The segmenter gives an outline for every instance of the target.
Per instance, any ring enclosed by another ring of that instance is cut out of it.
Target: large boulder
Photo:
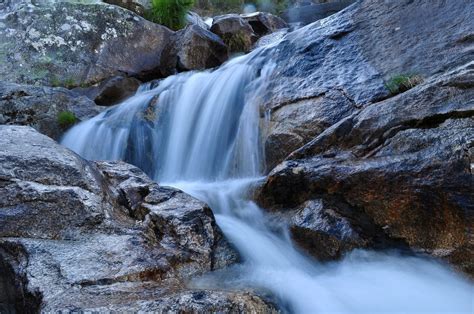
[[[54,139],[59,139],[66,129],[75,123],[92,117],[101,112],[103,108],[99,107],[91,100],[85,96],[79,97],[74,93],[64,88],[43,87],[28,85],[23,85],[5,82],[0,82],[0,124],[25,125],[31,126],[40,132]],[[62,121],[61,115],[70,114],[73,120]]]
[[[239,292],[190,291],[185,288],[185,282],[192,276],[222,267],[239,258],[223,237],[211,211],[205,204],[175,189],[160,187],[135,167],[121,162],[89,162],[29,127],[17,126],[0,126],[0,184],[2,195],[0,203],[0,309],[10,312],[103,310],[136,311],[222,311],[231,307],[239,311],[269,311],[274,308],[255,295]]]
[[[0,16],[0,73],[3,80],[18,83],[74,87],[94,84],[112,76],[123,74],[145,79],[165,76],[175,72],[176,56],[174,32],[165,27],[148,21],[130,11],[117,6],[101,3],[76,3],[49,1],[36,1],[22,0],[6,8]]]
[[[276,31],[280,29],[288,27],[287,23],[282,19],[272,14],[265,12],[253,12],[255,13],[243,14],[240,16],[249,23],[254,31],[258,36],[262,36]]]
[[[178,68],[182,70],[201,70],[219,66],[228,59],[228,52],[227,47],[220,37],[209,31],[197,25],[188,25],[186,28],[178,33],[179,40],[178,55]]]
[[[347,218],[354,229],[373,230],[382,237],[398,241],[416,251],[447,259],[469,274],[474,274],[474,257],[470,231],[474,226],[474,203],[472,166],[474,138],[474,64],[472,62],[441,75],[435,75],[424,83],[402,94],[368,106],[333,125],[300,149],[272,171],[260,195],[260,201],[265,207],[277,210],[297,208],[309,200],[322,199],[333,205],[330,209]],[[368,217],[370,224],[364,226],[366,219],[360,217]]]
[[[230,14],[226,15],[215,17],[210,30],[221,38],[227,46],[230,52],[249,52],[258,38],[249,22],[237,14]]]
[[[357,2],[346,9],[325,19],[290,33],[276,46],[266,50],[264,56],[275,63],[276,69],[267,81],[268,86],[264,89],[262,111],[266,111],[270,121],[266,133],[265,146],[267,150],[266,159],[269,170],[291,152],[318,135],[335,122],[356,112],[362,108],[391,96],[390,90],[386,86],[390,80],[400,74],[411,75],[415,74],[425,78],[467,63],[472,59],[472,26],[470,12],[474,11],[474,3],[470,1],[435,1],[421,0],[383,1],[367,0]]]

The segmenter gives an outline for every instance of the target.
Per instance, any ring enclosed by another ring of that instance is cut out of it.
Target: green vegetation
[[[70,89],[75,87],[85,85],[83,84],[77,84],[77,83],[74,78],[67,78],[64,80],[62,80],[55,76],[53,76],[50,80],[50,85],[53,87],[64,87]]]
[[[397,94],[402,93],[410,89],[423,82],[423,80],[421,76],[417,75],[397,75],[393,77],[386,83],[387,90],[388,89],[392,95],[396,95]]]
[[[73,113],[69,111],[63,111],[59,113],[58,112],[57,120],[58,124],[63,128],[68,128],[73,125],[77,122],[77,119]]]
[[[174,30],[178,30],[182,28],[186,25],[186,15],[191,8],[192,8],[194,4],[194,0],[151,0],[152,8],[146,12],[145,16],[147,19],[156,23],[164,25]]]

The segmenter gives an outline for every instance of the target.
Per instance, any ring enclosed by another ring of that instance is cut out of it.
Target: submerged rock
[[[163,26],[147,21],[132,12],[116,6],[103,3],[77,3],[46,1],[42,2],[31,2],[27,0],[22,0],[18,3],[4,10],[0,16],[0,73],[3,80],[18,83],[67,86],[74,87],[94,84],[112,76],[123,74],[140,78],[152,78],[169,75],[175,72],[176,58],[174,32]]]
[[[197,25],[189,25],[182,31],[178,33],[179,40],[178,57],[178,68],[182,70],[201,70],[218,66],[220,65],[228,59],[228,52],[227,47],[220,37],[209,31]]]
[[[43,87],[0,82],[0,124],[30,125],[40,132],[54,139],[59,139],[66,129],[75,123],[92,117],[101,112],[103,108],[98,107],[93,101],[84,96],[80,97],[68,90],[64,88]],[[61,115],[69,112],[72,118],[67,120],[63,121]]]
[[[189,277],[228,265],[237,259],[237,255],[223,237],[211,211],[205,204],[175,189],[160,187],[135,167],[121,162],[88,162],[28,127],[14,126],[0,126],[0,183],[2,194],[0,201],[0,268],[2,272],[0,283],[8,293],[0,293],[1,303],[8,309],[15,308],[19,312],[34,310],[49,311],[100,308],[127,310],[179,309],[185,311],[196,309],[210,310],[234,306],[239,309],[266,309],[272,307],[257,297],[238,293],[208,292],[186,292],[185,281]]]

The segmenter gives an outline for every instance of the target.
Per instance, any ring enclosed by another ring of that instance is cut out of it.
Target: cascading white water
[[[154,85],[143,86],[135,96],[95,117],[76,126],[65,135],[62,143],[88,159],[121,159],[139,166],[158,182],[179,188],[209,204],[215,213],[217,221],[226,236],[241,254],[243,261],[241,265],[195,280],[194,285],[203,288],[239,288],[252,287],[270,291],[288,311],[299,313],[421,313],[473,313],[473,286],[438,263],[424,259],[361,251],[354,252],[340,262],[322,265],[303,255],[293,245],[285,227],[270,226],[263,211],[247,197],[254,183],[261,179],[262,155],[259,132],[260,117],[259,108],[259,92],[272,70],[271,63],[264,63],[260,50],[235,59],[213,72],[187,73],[170,77]]]

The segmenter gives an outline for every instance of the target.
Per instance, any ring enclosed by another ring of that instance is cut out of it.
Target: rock
[[[175,72],[176,57],[174,33],[165,27],[145,20],[132,12],[119,7],[102,3],[87,4],[49,1],[31,3],[27,0],[23,0],[0,15],[0,74],[3,80],[18,83],[75,87],[94,84],[112,76],[125,75],[145,79],[166,76]]]
[[[87,88],[77,88],[73,90],[75,94],[81,95],[85,95],[89,98],[93,100],[97,105],[104,106],[111,106],[119,103],[135,94],[142,82],[134,78],[121,76],[116,76],[105,80],[98,85]]]
[[[149,0],[103,0],[103,2],[119,6],[134,12],[135,13],[142,16],[146,13],[145,12],[151,8],[151,1]]]
[[[346,252],[356,248],[366,247],[370,239],[363,239],[353,228],[349,220],[339,214],[334,210],[326,205],[321,199],[316,200],[309,200],[299,207],[291,217],[290,224],[290,230],[294,241],[319,260],[331,260],[339,258]]]
[[[214,18],[210,31],[221,37],[231,53],[236,52],[249,52],[257,39],[257,36],[249,23],[244,19],[238,15],[234,14],[230,14],[226,15],[220,16]]]
[[[235,301],[240,307],[264,306],[264,302],[257,298],[222,293],[215,295],[210,291],[202,302],[197,295],[186,304],[184,283],[191,276],[201,274],[234,262],[238,256],[223,237],[208,206],[176,189],[160,187],[135,167],[121,162],[89,162],[28,127],[16,126],[0,126],[0,183],[2,194],[0,201],[0,267],[2,274],[0,283],[6,288],[7,293],[0,293],[5,308],[15,308],[21,312],[34,309],[44,311],[101,308],[140,309],[153,302],[158,309],[165,304],[186,310],[199,306],[212,308],[220,304],[228,304]]]
[[[198,13],[191,11],[189,11],[186,16],[186,20],[188,25],[196,25],[206,30],[209,30],[210,28],[210,27],[201,17]]]
[[[266,157],[270,169],[303,142],[323,131],[336,120],[346,117],[364,107],[391,96],[385,84],[392,78],[400,74],[416,74],[424,78],[455,68],[472,60],[472,27],[469,14],[474,8],[474,3],[463,0],[464,6],[453,2],[436,1],[436,5],[431,1],[424,0],[414,1],[373,1],[367,0],[357,2],[346,9],[327,18],[290,33],[278,44],[262,53],[266,60],[273,60],[276,69],[267,81],[267,86],[262,88],[262,111],[266,111],[272,123],[266,131],[269,141],[265,146],[269,152]],[[281,116],[284,107],[303,104],[308,109],[295,111],[288,120]],[[295,128],[293,120],[302,120],[308,128]],[[314,115],[314,121],[308,117],[312,111],[321,112]],[[289,143],[280,147],[281,142]],[[308,125],[315,125],[314,129]]]
[[[197,25],[189,25],[178,34],[179,38],[178,63],[178,68],[184,70],[201,70],[218,66],[220,65],[228,59],[228,54],[227,47],[219,36]]]
[[[471,100],[474,96],[474,63],[470,62],[443,75],[435,75],[424,83],[404,93],[368,106],[335,124],[297,151],[272,171],[259,197],[264,207],[293,207],[312,199],[321,198],[345,205],[333,207],[335,211],[346,217],[368,216],[383,236],[404,243],[414,250],[447,259],[469,274],[474,274],[474,259],[470,231],[473,227],[474,202],[472,169],[474,134],[474,105]],[[344,206],[352,210],[342,210]]]
[[[103,110],[87,97],[78,97],[72,92],[64,88],[43,87],[27,85],[22,85],[4,82],[0,82],[0,124],[6,124],[27,125],[33,127],[40,132],[54,139],[59,139],[68,126],[61,123],[59,116],[61,112],[71,112],[78,121],[84,120],[96,115]]]
[[[319,97],[308,99],[303,99],[275,109],[271,111],[270,118],[266,123],[265,146],[266,165],[268,170],[273,169],[279,162],[287,157],[289,153],[304,145],[313,138],[321,133],[327,128],[358,110],[350,100],[346,97],[342,91],[332,90],[331,91]]]
[[[264,12],[255,12],[248,14],[242,14],[241,17],[250,24],[253,30],[259,37],[276,31],[280,29],[288,27],[286,22],[280,18],[272,14]]]
[[[306,25],[311,23],[325,18],[342,10],[356,1],[354,0],[338,0],[325,3],[306,3],[302,5],[293,6],[285,11],[282,15],[283,19],[289,23],[299,23],[303,25]]]
[[[140,311],[166,313],[170,312],[177,313],[187,312],[194,313],[280,313],[276,309],[274,305],[263,300],[259,297],[250,293],[211,291],[201,291],[193,291],[168,295],[158,300],[153,300],[138,302],[134,304],[118,305],[106,306],[98,308],[88,308],[85,310],[94,312],[115,311]]]

